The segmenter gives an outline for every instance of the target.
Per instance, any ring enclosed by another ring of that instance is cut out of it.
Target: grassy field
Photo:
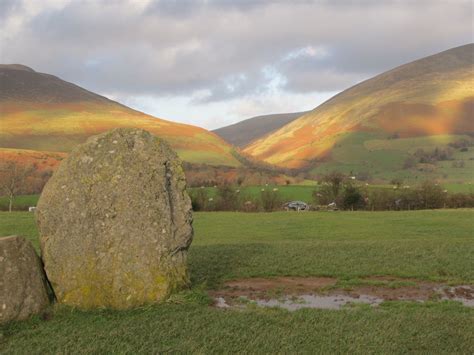
[[[250,186],[238,187],[242,196],[246,196],[250,198],[254,198],[258,197],[263,189],[272,191],[274,189],[278,189],[278,191],[284,201],[299,200],[304,201],[308,203],[312,203],[312,193],[317,187],[315,182],[313,185],[305,185],[301,186],[297,185],[281,186],[272,185],[264,186]],[[209,197],[216,197],[218,189],[213,187],[205,187]],[[199,188],[191,188],[191,193]]]
[[[392,139],[382,138],[381,134],[361,132],[346,135],[346,138],[340,140],[332,151],[332,159],[315,167],[312,172],[318,174],[324,174],[333,170],[342,171],[346,173],[369,172],[372,177],[388,181],[394,178],[403,178],[408,184],[413,184],[421,180],[442,180],[451,185],[463,186],[458,181],[473,182],[474,172],[474,149],[470,148],[465,152],[453,150],[452,160],[440,161],[433,165],[433,171],[421,171],[417,168],[403,169],[404,161],[418,149],[422,149],[426,151],[432,151],[436,148],[447,149],[450,143],[462,140],[472,141],[472,138],[466,135],[445,135]],[[453,168],[453,161],[462,161],[466,165],[462,168]],[[452,192],[468,192],[466,189]]]
[[[39,198],[39,195],[23,195],[15,197],[13,205],[13,209],[16,210],[28,210],[28,207],[32,206],[36,206],[37,203]],[[2,211],[8,210],[9,202],[8,198],[6,197],[0,197],[0,210],[4,210]]]
[[[226,280],[249,277],[294,276],[333,276],[342,284],[353,284],[370,275],[390,275],[465,284],[474,283],[474,210],[437,210],[433,211],[399,212],[287,213],[253,214],[216,212],[195,214],[195,239],[191,247],[189,260],[192,279],[192,289],[173,297],[168,303],[126,311],[99,310],[86,312],[59,306],[53,307],[51,320],[46,321],[36,317],[28,321],[13,323],[0,328],[0,353],[127,353],[174,352],[227,353],[231,352],[274,353],[302,352],[307,353],[347,352],[354,353],[470,353],[474,346],[474,310],[453,302],[385,302],[379,308],[357,307],[338,311],[309,309],[293,312],[277,309],[220,310],[209,306],[208,290],[217,288]],[[0,213],[0,235],[20,234],[26,236],[38,247],[37,234],[32,213]]]

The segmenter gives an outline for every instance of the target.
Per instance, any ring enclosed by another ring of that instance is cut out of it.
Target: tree
[[[343,186],[343,183],[345,179],[345,175],[344,174],[340,172],[335,171],[328,174],[323,177],[323,181],[330,185],[331,190],[334,198],[336,199],[339,195]]]
[[[34,168],[30,165],[23,165],[16,163],[18,162],[11,161],[4,163],[0,166],[0,188],[3,194],[7,196],[9,200],[9,212],[12,212],[13,203],[14,199],[21,190],[25,189],[25,185],[27,178],[31,176],[34,170]]]
[[[321,178],[322,182],[321,186],[313,192],[313,198],[314,202],[318,205],[326,205],[330,203],[335,202],[337,206],[342,206],[343,202],[343,198],[342,194],[345,184],[348,180],[344,174],[340,172],[335,171],[325,175]]]
[[[314,205],[328,205],[329,203],[336,202],[337,205],[339,201],[339,200],[334,197],[333,192],[331,186],[325,183],[326,184],[322,184],[319,188],[314,190],[312,194]]]
[[[349,209],[353,210],[358,208],[363,207],[365,201],[363,196],[360,190],[355,186],[349,183],[344,187],[343,196],[343,205],[344,209]]]

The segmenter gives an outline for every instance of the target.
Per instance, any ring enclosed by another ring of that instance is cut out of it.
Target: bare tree
[[[343,187],[343,184],[346,178],[346,177],[343,173],[335,171],[333,171],[323,177],[323,181],[330,186],[332,191],[333,197],[335,199],[338,197]]]
[[[9,212],[12,212],[13,202],[18,193],[23,189],[27,178],[33,174],[34,168],[30,165],[22,165],[18,163],[13,161],[9,161],[0,165],[0,191],[8,197],[9,201]]]

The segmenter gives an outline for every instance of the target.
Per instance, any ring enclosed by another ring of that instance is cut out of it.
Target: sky
[[[454,47],[473,42],[474,0],[408,0],[402,1],[380,0],[261,1],[235,0],[180,1],[116,0],[0,0],[0,62],[6,64],[17,63],[26,65],[37,71],[52,74],[137,109],[158,117],[212,129],[224,126],[258,115],[308,110],[314,108],[335,94],[363,80],[407,62]]]

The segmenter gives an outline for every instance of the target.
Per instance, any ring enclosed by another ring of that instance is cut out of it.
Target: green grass
[[[450,184],[443,184],[444,187],[451,193],[474,193],[474,185],[473,183],[459,184],[454,183]]]
[[[16,210],[26,210],[31,206],[36,206],[37,203],[39,198],[39,195],[21,195],[16,197],[15,198],[13,204],[13,209]],[[4,210],[2,211],[8,210],[9,202],[8,198],[5,196],[1,197],[0,198],[0,211]]]
[[[398,150],[413,153],[418,149],[431,150],[437,147],[446,145],[462,140],[470,141],[472,137],[465,135],[434,135],[432,136],[412,137],[408,138],[388,139],[378,139],[368,140],[363,143],[365,147],[370,150]]]
[[[261,190],[263,189],[272,191],[275,188],[277,188],[279,193],[284,201],[299,200],[304,201],[308,203],[312,203],[312,194],[316,187],[317,187],[315,182],[313,182],[313,185],[295,185],[281,186],[271,185],[235,187],[239,189],[242,196],[245,200],[246,197],[251,198],[256,198],[261,195]],[[204,187],[210,197],[216,197],[218,189],[213,187]],[[192,188],[188,190],[192,192],[200,188]]]
[[[419,306],[415,305],[391,304],[376,310],[364,309],[348,311],[300,311],[292,313],[277,310],[230,312],[215,310],[203,305],[189,303],[164,305],[121,312],[103,311],[83,312],[64,309],[56,313],[53,319],[47,322],[36,320],[23,324],[14,325],[7,329],[4,344],[4,352],[29,353],[118,353],[122,354],[149,353],[251,353],[255,354],[270,353],[401,353],[471,353],[473,342],[473,313],[453,304]]]
[[[44,321],[38,317],[0,327],[0,353],[147,353],[166,352],[233,353],[237,352],[258,353],[404,353],[408,352],[431,353],[470,353],[474,345],[474,310],[452,302],[418,304],[409,302],[387,302],[377,309],[362,307],[337,311],[306,309],[291,313],[284,310],[251,308],[241,311],[226,311],[209,307],[206,290],[219,287],[225,280],[244,277],[289,275],[300,276],[332,276],[347,284],[367,275],[389,275],[472,284],[474,280],[474,210],[439,210],[433,211],[399,212],[272,213],[251,214],[218,212],[195,214],[195,239],[191,247],[189,261],[193,288],[174,297],[168,303],[126,311],[99,310],[86,312],[58,306],[52,309],[52,320]],[[25,234],[38,248],[37,233],[32,213],[0,213],[0,235]]]
[[[331,152],[331,159],[326,162],[320,162],[310,171],[315,174],[324,174],[334,170],[355,174],[362,172],[370,172],[373,178],[389,181],[394,178],[400,177],[411,183],[428,179],[437,180],[448,183],[469,182],[474,182],[474,148],[470,147],[465,153],[454,149],[453,160],[464,160],[465,168],[452,168],[453,161],[440,161],[436,163],[434,171],[429,172],[403,168],[405,160],[418,149],[430,151],[436,148],[447,148],[449,144],[461,140],[474,141],[471,137],[464,135],[441,135],[391,139],[379,133],[357,132],[342,135],[340,139]]]
[[[229,159],[229,157],[224,155],[219,151],[200,151],[180,149],[176,149],[179,156],[182,160],[190,162],[197,164],[206,164],[219,166],[220,165],[227,166],[238,167],[242,165],[235,159]]]

